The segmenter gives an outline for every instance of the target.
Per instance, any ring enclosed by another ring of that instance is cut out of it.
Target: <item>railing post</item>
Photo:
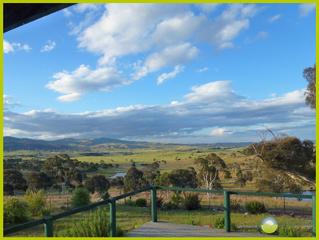
[[[45,217],[44,218],[45,221],[44,226],[44,232],[46,237],[53,237],[53,221],[52,216],[47,216]]]
[[[316,237],[314,236],[316,236],[316,198],[315,193],[313,193],[312,198],[312,236]]]
[[[110,207],[110,237],[116,237],[116,201],[114,199],[110,199],[109,205]]]
[[[156,186],[152,186],[151,191],[151,208],[152,222],[157,222],[157,201]]]
[[[230,212],[230,192],[226,191],[224,191],[224,227],[226,232],[230,232],[231,231],[231,227]]]

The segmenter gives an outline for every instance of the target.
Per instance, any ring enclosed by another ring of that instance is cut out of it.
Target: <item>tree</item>
[[[217,154],[213,153],[212,153],[203,158],[202,157],[195,159],[195,164],[198,165],[199,169],[198,178],[201,185],[210,190],[215,189],[221,189],[222,187],[221,183],[220,182],[219,172],[228,172],[227,167],[223,159],[220,158]],[[208,200],[210,205],[211,194],[207,193]]]
[[[246,151],[247,153],[251,152],[255,152],[262,160],[267,166],[272,168],[291,171],[296,171],[300,173],[305,173],[309,170],[310,165],[314,160],[314,147],[312,142],[308,140],[302,141],[295,137],[288,137],[277,138],[277,137],[273,139],[268,141],[264,140],[259,143],[250,145]]]
[[[310,106],[311,108],[315,109],[316,107],[316,65],[312,66],[314,67],[309,67],[305,69],[304,68],[303,75],[306,80],[307,80],[308,84],[307,89],[305,93],[306,99],[306,104]]]
[[[80,187],[78,187],[73,191],[71,199],[71,203],[72,207],[79,207],[87,205],[90,203],[90,196],[89,192],[86,188]]]
[[[46,174],[42,172],[32,172],[28,174],[27,173],[26,180],[27,178],[28,188],[34,190],[46,189],[52,186],[53,184],[51,177],[50,177]]]
[[[113,178],[110,181],[110,186],[118,188],[120,191],[121,194],[124,187],[124,178],[120,176],[117,177]]]
[[[177,187],[185,188],[189,187],[190,188],[196,188],[197,186],[197,176],[196,172],[194,168],[191,167],[187,169],[177,169],[170,172],[168,176],[170,184]]]
[[[195,164],[199,166],[199,171],[198,175],[199,181],[204,187],[211,190],[215,188],[215,189],[219,189],[223,187],[221,185],[220,183],[219,172],[224,171],[222,172],[227,172],[227,167],[223,159],[220,158],[217,154],[213,153],[212,153],[203,158],[199,158],[195,160]]]
[[[150,164],[147,164],[143,170],[143,173],[144,177],[148,184],[152,185],[156,185],[155,184],[156,179],[160,176],[160,172],[159,169],[160,165],[158,161],[156,161]]]
[[[96,175],[86,180],[85,185],[86,188],[92,193],[97,192],[103,199],[107,199],[109,197],[108,192],[110,185],[109,181],[102,175]]]
[[[14,189],[12,185],[7,183],[4,183],[4,195],[14,195]]]
[[[143,172],[137,169],[134,163],[133,163],[131,168],[129,168],[124,178],[124,191],[127,192],[133,191],[137,190],[146,185],[146,182],[143,177]]]
[[[27,188],[27,183],[21,172],[17,170],[11,169],[6,169],[8,170],[4,171],[4,184],[7,184],[12,186],[13,190],[21,190],[25,191]]]

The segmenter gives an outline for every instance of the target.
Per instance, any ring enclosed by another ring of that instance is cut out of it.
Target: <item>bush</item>
[[[185,196],[183,200],[183,207],[187,210],[195,210],[200,208],[201,206],[200,207],[200,202],[199,195],[197,194],[189,194],[185,195]]]
[[[29,213],[29,208],[27,202],[11,197],[13,198],[9,198],[4,201],[4,221],[5,225],[22,223],[28,221],[30,217]]]
[[[90,196],[89,192],[86,188],[80,187],[79,187],[75,189],[72,194],[71,203],[72,207],[78,207],[82,206],[87,205],[90,203]]]
[[[48,211],[49,212],[47,208],[46,210],[46,199],[43,191],[36,191],[28,190],[26,193],[25,197],[24,195],[24,199],[28,204],[29,208],[32,215],[33,216],[40,216],[47,215]]]
[[[162,205],[162,209],[165,210],[172,210],[180,208],[175,203],[171,201],[168,202],[164,202]]]
[[[140,198],[135,201],[136,206],[141,207],[146,207],[147,206],[147,202],[146,199],[142,198]]]
[[[262,203],[258,201],[250,201],[245,204],[245,209],[251,214],[256,214],[265,213],[266,211],[265,205]]]
[[[218,229],[223,229],[224,227],[224,217],[219,217],[215,220],[214,225],[214,227]]]
[[[157,199],[157,208],[162,208],[164,202],[163,198],[159,197]]]
[[[127,200],[126,200],[125,204],[128,206],[135,206],[136,204],[136,202],[132,201],[134,200],[129,199]]]
[[[301,237],[302,230],[301,228],[293,227],[285,225],[284,226],[280,226],[278,230],[278,235],[284,237]]]
[[[173,196],[171,198],[171,202],[178,207],[180,207],[183,201],[183,198],[182,198],[180,193],[176,192],[175,192]]]
[[[238,200],[232,199],[230,202],[230,206],[231,210],[235,211],[239,211],[241,209],[240,202]]]
[[[224,227],[224,217],[219,217],[215,220],[214,225],[214,227],[218,229],[223,229]],[[231,230],[233,231],[237,231],[238,229],[238,227],[233,223],[231,223]]]
[[[72,226],[70,226],[67,230],[58,232],[57,236],[61,237],[108,237],[109,233],[109,227],[108,216],[107,218],[108,211],[105,209],[99,209],[95,211],[90,213],[88,217],[87,217],[82,220],[74,222]]]

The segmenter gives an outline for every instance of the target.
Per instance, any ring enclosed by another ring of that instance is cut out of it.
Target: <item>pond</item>
[[[118,177],[123,177],[127,174],[124,172],[119,172],[110,177],[112,179]]]

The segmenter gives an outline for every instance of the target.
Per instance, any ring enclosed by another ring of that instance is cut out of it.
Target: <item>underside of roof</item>
[[[55,12],[67,7],[68,7],[74,4],[43,4],[13,3],[6,3],[3,10],[4,12],[4,32],[6,32],[13,29],[35,20]]]

